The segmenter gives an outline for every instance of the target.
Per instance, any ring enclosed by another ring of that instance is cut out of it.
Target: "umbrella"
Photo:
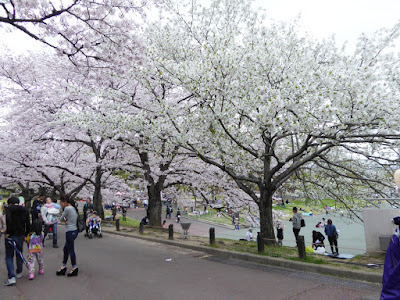
[[[19,255],[19,256],[27,268],[29,268],[28,265],[28,263],[23,255],[19,250],[17,247],[17,246],[14,240],[8,239],[7,238],[7,242],[11,245],[12,245],[17,255]]]

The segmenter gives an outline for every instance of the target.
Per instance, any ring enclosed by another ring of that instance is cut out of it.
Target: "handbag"
[[[305,220],[303,219],[301,219],[301,227],[305,227],[306,225],[305,224]]]

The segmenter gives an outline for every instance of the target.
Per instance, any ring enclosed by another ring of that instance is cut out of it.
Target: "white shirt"
[[[252,241],[253,240],[253,236],[252,232],[249,232],[249,230],[246,234],[246,240],[248,241]]]

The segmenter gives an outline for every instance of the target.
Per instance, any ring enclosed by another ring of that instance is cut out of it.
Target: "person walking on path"
[[[168,219],[169,218],[170,210],[169,206],[167,206],[166,211],[166,219]]]
[[[62,265],[60,269],[56,273],[58,276],[65,275],[67,270],[66,264],[67,266],[68,257],[72,258],[71,259],[72,270],[67,276],[69,277],[78,275],[78,270],[74,245],[74,242],[78,235],[77,221],[78,217],[78,209],[77,209],[74,201],[67,195],[61,195],[60,203],[64,210],[62,215],[60,219],[66,223],[66,241],[63,249],[64,255]]]
[[[21,257],[17,253],[14,248],[13,244],[15,243],[17,250],[22,253],[23,249],[24,238],[28,235],[30,228],[29,212],[25,207],[19,206],[19,199],[15,197],[8,198],[8,206],[6,209],[6,221],[5,244],[5,253],[6,251],[5,259],[8,272],[8,278],[4,285],[7,286],[16,285],[16,278],[21,278],[22,274],[23,262]],[[14,252],[16,257],[17,270],[17,274],[15,276],[14,269]]]
[[[123,204],[122,209],[123,221],[126,221],[127,209],[128,208],[124,205]]]
[[[330,244],[331,250],[333,255],[339,255],[338,248],[337,237],[338,239],[338,233],[336,228],[331,219],[328,219],[328,224],[329,225],[325,226],[325,233],[328,237],[328,240]],[[334,245],[335,247],[335,252],[334,249]]]
[[[43,246],[46,237],[51,229],[53,234],[53,248],[58,248],[57,239],[57,231],[58,217],[60,210],[60,208],[58,204],[53,202],[51,198],[47,196],[46,201],[46,203],[42,206],[41,210],[41,214],[43,221],[45,225],[44,229],[44,233]]]
[[[279,245],[282,246],[282,242],[284,237],[283,235],[284,225],[282,220],[277,220],[276,223],[277,234],[278,242]]]
[[[176,222],[179,223],[180,223],[181,213],[179,208],[178,207],[176,218]]]
[[[113,218],[113,221],[116,221],[117,208],[114,204],[111,209]]]
[[[4,233],[5,229],[5,221],[4,217],[2,213],[0,213],[0,238],[3,233]]]
[[[238,230],[239,232],[240,228],[240,219],[238,214],[236,215],[235,216],[234,221],[235,227],[235,231]]]
[[[93,203],[91,203],[91,199],[88,198],[83,208],[84,218],[85,222],[87,219],[89,214],[93,213],[94,209]],[[86,235],[88,235],[88,231],[89,229],[86,225],[85,231],[86,229]],[[115,220],[115,217],[112,219]]]
[[[31,208],[32,220],[32,222],[39,218],[39,215],[41,211],[41,208],[43,204],[44,198],[45,200],[45,195],[41,194],[36,200],[34,200]]]
[[[32,224],[31,228],[31,232],[26,239],[28,246],[28,250],[29,254],[28,256],[29,280],[34,280],[34,271],[35,261],[37,261],[39,266],[39,274],[42,275],[44,274],[44,256],[43,249],[44,235],[42,231],[42,222],[39,220],[35,220]]]
[[[293,232],[295,236],[296,241],[297,241],[299,234],[299,233],[301,229],[301,223],[302,217],[297,211],[297,207],[293,207],[293,215],[292,220],[293,228]]]

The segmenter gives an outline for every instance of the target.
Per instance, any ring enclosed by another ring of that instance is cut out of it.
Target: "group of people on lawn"
[[[339,255],[337,239],[338,239],[338,232],[336,228],[331,219],[328,219],[327,223],[324,227],[325,231],[325,234],[328,238],[329,243],[331,248],[332,254],[336,256]],[[305,226],[305,222],[300,213],[298,213],[297,207],[293,207],[293,216],[291,219],[293,226],[293,232],[297,242],[301,228]],[[325,237],[321,232],[314,230],[312,234],[313,241],[311,246],[315,249],[321,247],[325,247],[324,243]],[[277,221],[276,223],[278,243],[282,245],[283,236],[283,232],[284,226],[282,221]],[[246,240],[251,241],[255,240],[251,227],[246,234]]]

